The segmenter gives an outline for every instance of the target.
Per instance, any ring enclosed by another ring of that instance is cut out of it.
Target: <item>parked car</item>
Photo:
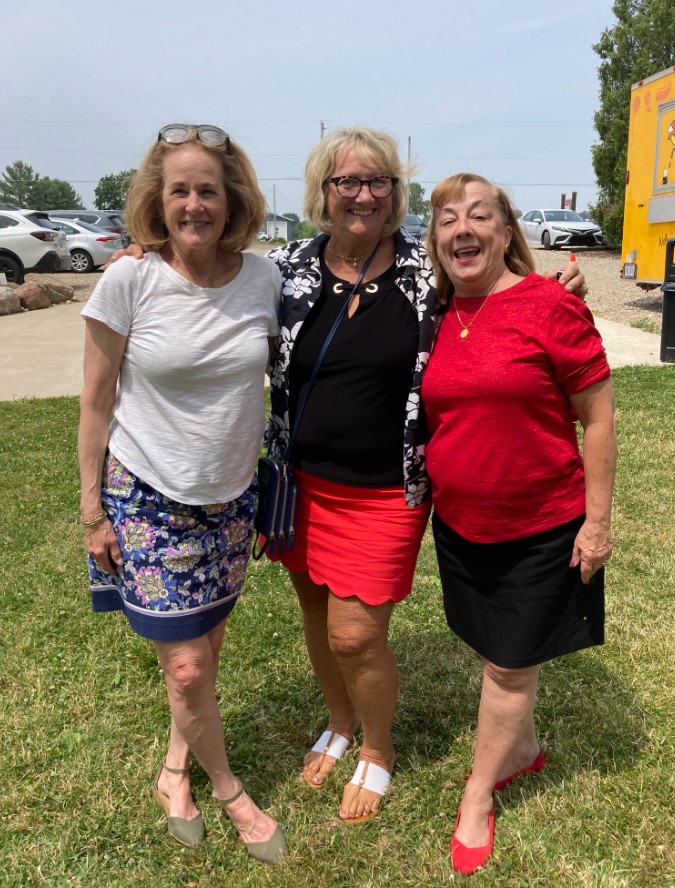
[[[260,241],[271,241],[271,237],[265,231],[261,231],[256,238]]]
[[[27,219],[42,228],[56,232],[60,231],[59,227],[53,224],[46,212],[27,209],[19,209],[18,211]],[[59,270],[66,271],[70,269],[70,255],[67,245],[67,240],[57,236],[54,241],[55,247],[60,258],[60,266]]]
[[[405,215],[402,225],[408,232],[410,234],[419,239],[426,233],[426,228],[416,214],[409,213]]]
[[[584,246],[591,247],[603,245],[603,231],[593,220],[584,220],[579,213],[566,209],[536,209],[529,211],[519,218],[519,222],[526,239],[532,244],[541,245],[546,249],[558,249],[562,247],[575,247]]]
[[[79,220],[106,230],[120,236],[124,247],[130,243],[126,230],[125,224],[122,216],[117,211],[107,210],[103,211],[97,210],[50,210],[47,211],[50,218]]]
[[[33,272],[49,273],[67,269],[71,263],[65,235],[51,224],[45,215],[36,211],[4,210],[0,211],[0,273],[4,273],[8,282],[21,284],[26,273]]]
[[[88,273],[107,263],[114,252],[122,248],[122,242],[120,236],[96,226],[86,223],[81,220],[63,219],[52,217],[51,222],[66,234],[67,245],[71,261],[70,270],[77,273]]]

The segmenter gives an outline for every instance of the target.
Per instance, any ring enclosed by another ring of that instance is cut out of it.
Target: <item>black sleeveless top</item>
[[[353,317],[344,317],[327,351],[302,419],[292,455],[292,463],[303,471],[330,481],[360,487],[391,487],[403,485],[402,458],[406,404],[416,360],[419,334],[417,317],[410,303],[395,285],[395,269],[394,264],[380,276],[359,287],[359,306]],[[297,407],[304,396],[319,352],[353,285],[334,276],[321,258],[322,293],[305,320],[297,337],[290,364],[290,420],[293,427]]]

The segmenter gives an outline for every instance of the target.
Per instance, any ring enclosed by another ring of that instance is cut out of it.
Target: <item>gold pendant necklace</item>
[[[332,239],[329,239],[328,244],[328,249],[338,258],[356,268],[359,262],[368,256],[371,251],[369,250],[358,256],[353,257],[345,256],[337,252],[337,251],[332,244]]]
[[[483,302],[478,309],[469,323],[466,326],[462,321],[458,310],[457,299],[457,295],[454,296],[454,306],[457,319],[462,329],[460,333],[460,338],[465,339],[468,337],[470,328],[473,324],[485,305],[491,293],[488,293]]]

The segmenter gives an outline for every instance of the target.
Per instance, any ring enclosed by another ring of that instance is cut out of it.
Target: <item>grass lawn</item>
[[[192,886],[288,886],[292,888],[438,886],[465,878],[453,875],[447,853],[463,779],[470,768],[480,677],[478,659],[445,628],[432,546],[426,538],[413,595],[395,610],[391,636],[401,667],[400,705],[394,729],[399,763],[380,817],[367,825],[346,827],[336,817],[342,783],[349,779],[357,757],[352,749],[338,765],[335,778],[322,792],[308,788],[298,773],[303,754],[324,728],[324,711],[305,656],[299,611],[283,569],[264,561],[251,567],[245,595],[234,612],[223,650],[218,690],[232,766],[256,800],[284,824],[293,853],[280,869],[269,869],[249,858],[228,821],[219,817],[205,774],[196,766],[193,786],[207,825],[208,841],[201,849],[183,849],[167,837],[165,818],[150,798],[150,783],[164,752],[169,710],[151,643],[133,635],[120,615],[92,615],[86,586],[76,463],[77,400],[63,398],[0,404],[0,733],[0,886]],[[674,690],[675,534],[675,375],[672,368],[626,368],[615,373],[621,459],[615,509],[616,550],[608,575],[607,644],[544,666],[537,715],[540,738],[550,764],[541,774],[520,781],[498,796],[495,853],[487,868],[471,878],[471,886],[626,886],[675,886],[675,694]]]

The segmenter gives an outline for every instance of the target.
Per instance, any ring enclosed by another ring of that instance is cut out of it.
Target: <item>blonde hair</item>
[[[535,270],[534,259],[517,220],[514,209],[506,192],[483,177],[472,173],[459,173],[445,179],[434,188],[430,200],[431,215],[427,245],[429,255],[434,266],[437,284],[437,299],[443,304],[447,304],[454,293],[454,286],[448,277],[439,260],[435,242],[437,225],[442,208],[449,202],[457,201],[463,198],[467,185],[474,182],[484,185],[490,189],[504,224],[513,230],[508,252],[504,256],[506,266],[510,271],[520,276],[526,276]]]
[[[407,210],[406,180],[411,171],[401,163],[395,139],[389,134],[371,129],[356,127],[346,127],[333,130],[310,151],[305,168],[305,187],[304,209],[305,217],[324,233],[330,234],[333,224],[326,212],[328,181],[333,174],[339,155],[347,149],[353,148],[360,160],[382,170],[384,174],[398,179],[391,194],[392,211],[383,231],[384,235],[392,234],[400,228]]]
[[[228,218],[218,245],[224,251],[240,251],[249,246],[261,229],[266,212],[266,201],[259,187],[255,171],[246,153],[232,140],[222,146],[208,146],[197,140],[197,132],[191,131],[186,142],[179,145],[170,144],[162,140],[155,142],[147,153],[133,178],[127,195],[125,217],[130,235],[134,241],[153,251],[160,251],[170,239],[162,218],[162,191],[164,183],[164,159],[168,153],[190,144],[195,144],[218,159],[221,167],[228,208]]]

